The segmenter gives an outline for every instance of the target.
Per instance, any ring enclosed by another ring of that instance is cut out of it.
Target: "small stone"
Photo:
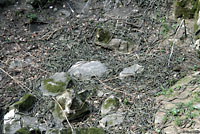
[[[104,93],[103,91],[99,91],[98,89],[97,94],[98,95],[96,96],[101,97],[105,94]]]
[[[181,70],[181,66],[175,66],[173,69],[173,71],[178,72],[182,71]]]
[[[113,113],[115,114],[111,114],[106,116],[99,121],[100,126],[104,128],[106,127],[110,128],[109,127],[115,126],[120,124],[124,121],[124,117],[122,113]]]
[[[154,120],[156,129],[158,127],[163,123],[164,123],[164,118],[166,115],[166,113],[164,112],[158,111],[155,116],[155,122]]]
[[[193,107],[198,110],[200,110],[200,104],[194,104]]]
[[[163,129],[163,130],[165,134],[178,134],[178,131],[176,127],[172,126],[169,126]]]
[[[71,15],[69,11],[62,9],[59,11],[59,15],[64,15],[65,17],[69,17]]]
[[[24,66],[25,65],[23,61],[19,60],[15,60],[11,62],[9,66],[10,69],[21,70]]]
[[[123,70],[119,75],[120,79],[123,79],[124,77],[131,76],[135,75],[137,73],[141,73],[144,69],[145,68],[137,64],[135,64],[130,67],[124,68]]]
[[[4,119],[3,132],[6,134],[14,134],[17,130],[21,128],[20,117],[19,115],[15,114],[15,109],[10,110],[4,117]]]

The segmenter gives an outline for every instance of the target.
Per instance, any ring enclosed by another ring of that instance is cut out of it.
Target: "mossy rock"
[[[197,9],[198,5],[198,0],[175,0],[174,3],[175,11],[174,15],[175,13],[175,18],[179,18],[180,17],[185,19],[189,19],[194,18],[194,15]]]
[[[15,134],[31,134],[27,128],[22,128],[18,130],[17,130]]]
[[[67,114],[65,111],[65,113],[69,121],[78,120],[83,117],[89,113],[88,104],[86,103],[82,103],[82,106],[79,101],[78,99],[77,101],[76,97],[74,100],[73,98],[73,102],[70,108],[70,110],[74,111],[74,113]],[[56,104],[54,110],[54,116],[58,117],[58,119],[62,121],[63,120],[65,120],[65,118],[63,114],[63,112],[58,104]],[[64,103],[60,103],[61,106],[63,110],[65,109],[65,105]]]
[[[98,28],[96,33],[95,42],[99,45],[104,46],[104,44],[108,44],[110,42],[111,38],[111,33],[108,31],[102,28]]]
[[[72,87],[73,83],[73,81],[71,77],[69,76],[70,75],[64,72],[58,72],[60,73],[55,73],[54,75],[49,78],[42,81],[40,89],[43,91],[44,95],[48,96],[49,95],[54,95],[54,96],[62,93],[68,89],[66,88],[68,88]]]
[[[107,109],[111,106],[113,106],[117,107],[119,104],[119,102],[117,98],[110,98],[108,99],[107,99],[103,105],[104,108]]]
[[[101,128],[80,128],[73,130],[77,133],[75,134],[105,134],[105,131]],[[72,134],[72,131],[68,129],[64,129],[66,130],[61,130],[61,134]]]
[[[70,89],[64,93],[56,98],[58,103],[60,104],[59,106],[56,102],[53,114],[56,120],[61,121],[65,120],[65,118],[64,113],[67,116],[68,120],[72,121],[74,120],[78,120],[88,114],[89,112],[88,104],[84,101],[82,101],[79,97],[79,96],[74,93],[73,89]],[[60,107],[61,105],[62,109]]]
[[[45,89],[52,93],[56,93],[65,91],[66,87],[65,89],[66,83],[65,82],[59,81],[57,82],[53,80],[55,79],[48,78],[50,79],[43,80],[43,82]]]
[[[112,95],[106,99],[103,103],[101,109],[101,114],[104,115],[108,114],[111,110],[114,110],[118,108],[119,106],[119,100],[114,96]]]
[[[14,103],[13,107],[14,106],[17,110],[18,108],[19,112],[23,112],[30,111],[33,107],[36,101],[36,97],[30,94],[27,94],[23,96],[18,102]]]

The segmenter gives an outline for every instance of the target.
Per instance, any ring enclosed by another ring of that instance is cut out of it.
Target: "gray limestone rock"
[[[124,115],[121,113],[113,113],[115,114],[111,114],[104,117],[99,121],[100,126],[104,128],[107,127],[109,128],[110,127],[121,124],[124,120]]]
[[[97,77],[101,77],[107,70],[107,67],[105,65],[98,61],[93,61],[89,62],[81,61],[82,62],[78,62],[69,69],[68,71],[70,75],[75,77],[78,78],[85,80],[88,80],[95,76]]]
[[[4,117],[4,118],[3,133],[8,134],[14,134],[17,130],[21,128],[20,117],[20,116],[15,114],[15,109],[13,109],[9,111]]]
[[[129,76],[133,76],[137,73],[141,73],[144,69],[145,68],[137,64],[135,64],[131,66],[123,69],[123,70],[119,75],[120,79],[124,79],[122,78]]]

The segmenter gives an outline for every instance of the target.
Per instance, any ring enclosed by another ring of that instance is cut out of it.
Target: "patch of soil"
[[[155,94],[161,91],[161,87],[167,88],[171,86],[178,80],[193,70],[198,70],[199,60],[194,52],[190,47],[193,42],[192,28],[187,25],[187,38],[182,40],[178,39],[181,42],[173,45],[173,50],[169,40],[173,39],[176,31],[174,27],[180,24],[178,20],[169,19],[172,13],[170,10],[172,3],[167,4],[167,0],[159,1],[145,0],[147,1],[130,1],[127,5],[123,5],[131,10],[130,14],[125,18],[122,13],[121,17],[114,14],[108,15],[108,12],[104,10],[103,1],[93,2],[91,7],[86,14],[80,14],[80,9],[70,2],[71,8],[77,12],[72,12],[65,2],[57,3],[54,8],[32,9],[22,2],[17,5],[11,6],[3,9],[0,14],[0,75],[2,78],[0,81],[0,106],[6,108],[16,101],[27,92],[33,92],[39,99],[38,105],[32,113],[34,115],[38,112],[42,120],[46,121],[49,127],[53,126],[51,112],[46,109],[50,99],[43,98],[39,89],[41,80],[56,72],[67,72],[70,67],[77,62],[84,60],[88,61],[97,60],[105,64],[109,69],[109,73],[99,79],[95,78],[92,82],[79,81],[76,86],[80,90],[88,87],[97,88],[105,92],[114,94],[118,96],[122,102],[127,98],[129,105],[122,104],[120,108],[127,114],[124,123],[117,129],[114,127],[107,130],[107,133],[146,133],[144,132],[154,133],[155,129],[154,124],[154,117],[158,107],[155,102]],[[115,38],[125,39],[135,43],[136,48],[133,52],[127,53],[121,53],[105,49],[95,45],[94,40],[96,30],[99,26],[107,29],[112,33]],[[91,126],[96,127],[101,117],[99,113],[100,105],[106,97],[93,96],[87,101],[95,107],[89,117],[82,121],[77,123],[71,123],[75,127],[87,127]],[[128,77],[123,80],[118,79],[119,72],[126,68],[136,63],[144,67],[144,72],[133,77]],[[10,63],[15,60],[30,61],[30,63],[20,68],[9,68]],[[68,17],[62,16],[57,12],[63,8],[72,14]],[[33,15],[38,18],[36,22],[38,30],[31,30]],[[109,7],[112,11],[113,6]]]

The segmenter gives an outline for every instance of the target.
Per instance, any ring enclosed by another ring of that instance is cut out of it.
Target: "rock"
[[[200,51],[200,39],[198,39],[197,41],[196,39],[194,46],[193,46],[196,50]]]
[[[119,75],[120,79],[124,79],[122,78],[129,76],[133,76],[137,73],[141,73],[144,69],[145,68],[137,64],[135,64],[130,67],[124,68],[122,72],[121,71]]]
[[[40,88],[43,93],[43,95],[48,96],[53,95],[51,96],[55,96],[65,91],[66,91],[66,89],[71,87],[73,84],[71,77],[66,73],[64,72],[58,72],[56,73],[52,76],[49,78],[42,81],[41,86]]]
[[[95,43],[103,47],[106,47],[106,43],[107,45],[110,41],[112,37],[111,33],[108,31],[102,28],[98,28],[96,32],[95,41]]]
[[[78,78],[85,80],[88,80],[95,76],[97,77],[101,77],[107,70],[107,67],[105,65],[98,61],[84,62],[86,61],[82,61],[78,62],[69,69],[68,71],[70,75],[75,77]]]
[[[45,5],[48,1],[49,0],[26,0],[26,3],[29,4],[30,4],[35,8],[41,7]]]
[[[195,22],[194,26],[195,40],[196,40],[200,39],[200,12],[198,9],[195,14]],[[199,5],[197,6],[200,6],[200,2],[198,3]]]
[[[103,97],[104,93],[103,91],[97,90],[97,96],[99,97]]]
[[[62,9],[58,11],[58,15],[61,16],[65,15],[63,16],[68,17],[72,14],[67,10]]]
[[[114,96],[112,95],[106,99],[103,103],[101,107],[101,115],[105,115],[112,111],[117,109],[119,105],[119,100]]]
[[[174,3],[175,10],[174,14],[176,18],[181,17],[183,17],[185,19],[190,19],[194,17],[195,12],[197,8],[198,2],[198,0],[175,0]]]
[[[89,113],[89,111],[87,103],[82,101],[75,93],[73,89],[68,89],[61,95],[56,97],[56,99],[58,103],[55,104],[54,113],[53,111],[54,118],[58,121],[62,121],[66,119],[65,116],[67,116],[68,120],[72,121],[73,120],[79,119]],[[62,106],[62,109],[59,107]]]
[[[107,115],[100,120],[99,122],[100,126],[104,128],[107,127],[109,128],[110,127],[121,124],[123,122],[124,118],[123,114],[121,113],[116,113],[108,115]]]
[[[195,45],[194,43],[193,47],[196,51],[198,59],[199,57],[200,59],[200,39],[198,39],[195,41]]]
[[[165,128],[164,127],[163,132],[165,134],[179,134],[177,128],[173,126],[169,126]]]
[[[157,128],[161,127],[159,126],[162,125],[164,122],[164,118],[166,115],[166,113],[164,112],[158,111],[156,114],[155,119],[154,123],[155,121],[155,127]]]
[[[15,69],[13,70],[21,71],[22,69],[25,65],[25,63],[23,61],[19,60],[15,60],[11,62],[9,66],[10,69]]]
[[[25,112],[30,111],[33,107],[36,101],[36,97],[30,94],[27,94],[23,96],[19,101],[14,103],[13,106],[17,109],[18,109],[19,112]]]
[[[125,52],[125,53],[133,51],[135,47],[135,45],[131,42],[126,41],[121,39],[116,39],[118,38],[111,39],[112,37],[110,32],[102,28],[98,28],[96,33],[95,40],[95,44],[107,49],[111,49],[112,50],[121,52]]]
[[[3,132],[6,134],[13,134],[18,130],[21,128],[20,117],[20,116],[15,114],[15,109],[10,110],[4,117],[4,119]]]
[[[104,134],[105,133],[103,129],[101,128],[78,128],[74,129],[75,133],[78,134]],[[46,134],[72,134],[72,133],[71,129],[61,129],[61,130],[54,128],[56,129],[53,129],[47,130]]]
[[[41,134],[41,131],[37,129],[30,129],[28,128],[24,127],[22,128],[18,130],[17,130],[15,134]]]
[[[125,19],[130,16],[131,16],[132,13],[137,13],[138,11],[135,6],[134,9],[130,7],[125,6],[127,7],[114,8],[114,9],[110,11],[105,13],[106,18],[107,17],[120,18]]]
[[[5,134],[37,134],[35,133],[40,134],[42,129],[42,131],[46,131],[46,124],[42,124],[38,123],[37,118],[28,116],[20,115],[16,113],[15,114],[16,109],[12,109],[4,116],[4,120],[3,131]]]
[[[5,7],[9,5],[13,4],[17,1],[15,0],[0,0],[0,7]]]
[[[5,112],[4,114],[4,109],[0,107],[0,133],[3,133],[3,128],[4,116]]]
[[[107,47],[113,50],[121,52],[126,52],[124,53],[129,52],[130,52],[134,50],[135,47],[133,43],[120,39],[112,39],[108,44],[108,46]]]

